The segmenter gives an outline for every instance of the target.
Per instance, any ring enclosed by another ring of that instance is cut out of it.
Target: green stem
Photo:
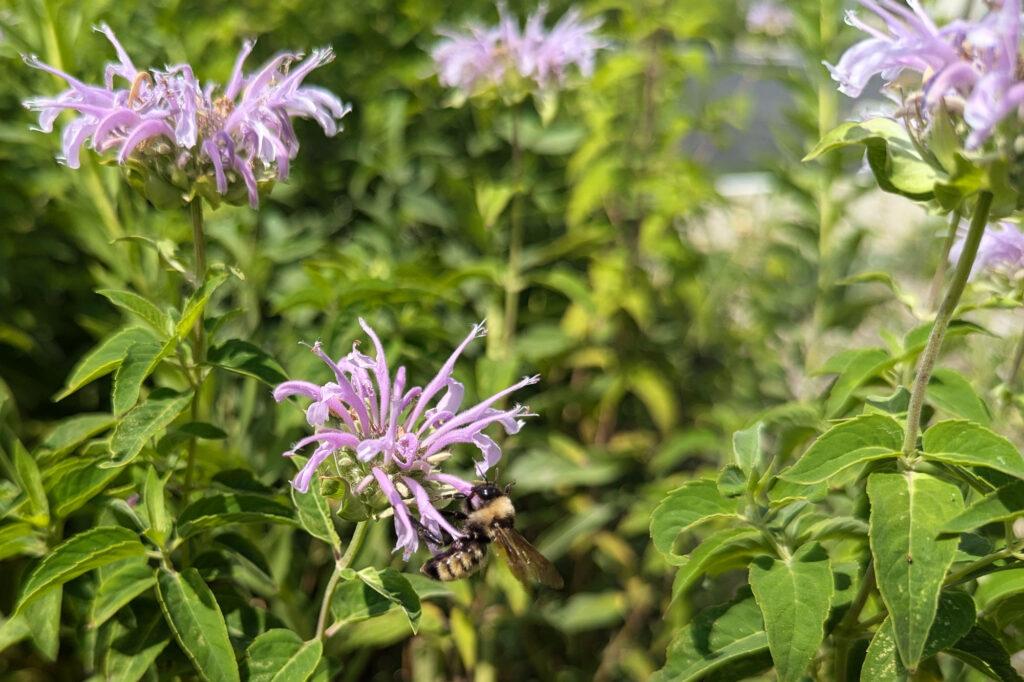
[[[323,639],[325,635],[329,636],[334,633],[326,631],[327,619],[330,612],[330,604],[341,577],[343,571],[349,567],[363,545],[369,530],[369,522],[363,521],[356,524],[348,546],[344,554],[336,559],[334,570],[326,587],[318,618],[316,630],[316,639]]]
[[[972,575],[978,571],[1000,560],[1008,558],[1012,556],[1017,548],[1012,545],[990,555],[981,558],[975,561],[961,569],[948,575],[944,582],[944,587],[953,586],[970,580]]]
[[[979,195],[968,233],[952,280],[937,313],[925,348],[919,362],[908,409],[907,426],[902,452],[904,463],[912,463],[916,452],[918,434],[921,426],[921,418],[927,387],[936,362],[948,327],[964,289],[974,263],[980,242],[986,226],[993,198],[992,194],[986,191]]]
[[[523,172],[522,151],[520,146],[518,117],[513,109],[511,123],[511,143],[514,191],[510,208],[510,228],[506,275],[504,279],[505,290],[503,324],[503,354],[505,358],[510,357],[516,329],[519,303],[521,256],[523,237],[520,196]]]
[[[203,215],[202,200],[196,197],[190,204],[190,214],[193,230],[194,269],[193,276],[195,289],[199,289],[205,280],[206,274],[206,245]],[[193,345],[193,359],[195,375],[192,383],[194,391],[191,406],[191,418],[193,422],[200,421],[201,390],[204,378],[201,365],[205,361],[206,343],[203,315],[197,322]],[[194,436],[189,440],[183,497],[187,506],[192,491],[198,439]]]
[[[836,219],[832,190],[835,174],[833,165],[829,165],[821,175],[816,189],[818,212],[818,261],[817,290],[813,313],[813,328],[816,335],[825,328],[827,296],[831,287],[830,274],[831,246]],[[817,89],[817,115],[818,139],[822,138],[837,125],[838,97],[833,81],[820,77]],[[821,0],[819,11],[819,51],[831,50],[835,38],[838,10],[835,0]]]
[[[948,259],[962,216],[962,210],[959,208],[952,213],[948,230],[943,246],[942,255],[930,288],[929,297],[929,310],[935,310],[942,287],[947,271]]]

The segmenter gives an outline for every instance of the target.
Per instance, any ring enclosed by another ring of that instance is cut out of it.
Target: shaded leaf
[[[241,679],[222,612],[211,591],[195,569],[186,569],[182,574],[162,568],[157,570],[157,584],[159,601],[167,622],[175,638],[202,678],[211,682],[231,682]]]
[[[177,393],[168,389],[159,389],[151,393],[147,399],[129,412],[116,427],[112,436],[110,446],[113,459],[106,466],[119,467],[132,461],[138,455],[149,440],[157,435],[187,409],[192,399],[192,392]]]
[[[287,380],[287,376],[283,369],[273,357],[254,344],[238,339],[232,339],[217,347],[210,349],[207,358],[209,363],[232,372],[258,379],[268,385],[273,386]]]
[[[202,498],[192,503],[178,516],[178,534],[184,538],[209,529],[241,523],[279,523],[297,525],[291,509],[275,500],[260,495],[242,494],[220,494]]]
[[[92,603],[89,624],[89,628],[97,628],[109,619],[120,609],[155,585],[156,579],[152,569],[144,559],[126,561],[108,572],[103,573],[98,583]]]
[[[942,531],[949,533],[959,533],[969,531],[992,522],[1012,519],[1024,515],[1024,481],[1017,481],[1009,484],[973,502],[967,509],[944,524]]]
[[[841,423],[824,433],[807,449],[796,463],[779,474],[780,478],[800,484],[812,484],[824,481],[851,466],[874,460],[898,456],[901,449],[904,433],[900,423],[888,416],[880,414],[867,414]]]
[[[716,518],[734,517],[738,515],[739,507],[737,501],[723,497],[719,492],[715,481],[697,480],[687,483],[669,493],[656,508],[652,516],[650,530],[655,547],[671,561],[678,563],[684,558],[674,552],[674,545],[679,534],[688,530],[701,523]]]
[[[322,643],[319,639],[305,641],[292,631],[284,629],[271,629],[258,636],[249,646],[246,652],[246,664],[249,682],[304,682],[311,677],[320,662],[323,648]]]

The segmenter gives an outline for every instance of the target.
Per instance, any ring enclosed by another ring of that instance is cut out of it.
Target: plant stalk
[[[974,264],[980,242],[986,226],[993,198],[992,194],[986,191],[979,195],[968,233],[950,285],[936,315],[928,341],[919,362],[908,409],[907,426],[902,452],[904,463],[912,462],[915,455],[926,391],[947,330]]]
[[[519,294],[521,286],[520,277],[523,230],[520,195],[523,173],[522,151],[520,141],[518,118],[513,108],[511,123],[511,157],[514,181],[514,193],[511,200],[509,244],[507,258],[507,268],[504,283],[505,288],[502,343],[503,356],[507,358],[511,356],[518,316]]]
[[[962,210],[959,208],[952,213],[949,228],[943,246],[942,255],[930,288],[929,297],[929,310],[935,311],[948,268],[948,259],[962,216]]]
[[[193,284],[197,291],[206,279],[206,245],[202,203],[201,199],[197,198],[190,203],[190,214],[193,230],[193,243],[194,259]],[[206,344],[204,325],[205,313],[197,322],[194,336],[193,349],[194,378],[192,382],[194,392],[191,405],[191,418],[193,422],[200,421],[200,406],[203,381],[202,364],[205,360]],[[183,496],[184,502],[187,506],[192,491],[198,439],[193,435],[189,441]]]
[[[355,527],[347,549],[341,557],[336,559],[334,570],[326,587],[317,622],[316,633],[316,639],[332,636],[333,632],[327,631],[327,619],[330,612],[330,604],[341,577],[342,572],[349,567],[363,545],[369,530],[369,523],[361,520]]]
[[[1010,391],[1015,391],[1017,387],[1021,367],[1024,362],[1024,330],[1022,330],[1021,335],[1017,343],[1012,362],[1011,369],[1006,380],[1006,384]]]

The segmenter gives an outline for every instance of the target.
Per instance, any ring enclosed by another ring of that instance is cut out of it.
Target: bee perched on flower
[[[201,84],[190,65],[178,64],[159,69],[139,70],[108,26],[97,26],[115,48],[118,60],[107,65],[103,85],[89,85],[31,55],[23,57],[28,65],[62,78],[70,88],[55,96],[30,98],[23,105],[39,114],[39,131],[51,132],[59,115],[68,110],[76,115],[63,127],[61,162],[78,169],[83,146],[102,154],[110,152],[127,173],[129,181],[157,206],[181,206],[198,195],[215,205],[222,200],[235,204],[247,201],[255,209],[261,194],[277,180],[284,181],[300,147],[291,120],[296,117],[313,118],[329,137],[340,131],[339,122],[351,109],[332,93],[322,88],[303,84],[304,79],[315,69],[333,60],[331,48],[316,49],[307,57],[295,52],[281,52],[256,71],[246,75],[242,68],[255,43],[244,41],[227,85]]]
[[[307,493],[313,478],[321,468],[344,479],[351,492],[372,508],[377,498],[393,509],[397,543],[406,559],[418,549],[421,535],[443,541],[447,537],[454,539],[463,535],[435,508],[433,500],[447,491],[469,496],[474,484],[439,470],[439,465],[450,457],[450,449],[463,443],[478,448],[482,456],[474,468],[481,477],[503,456],[499,444],[484,431],[492,425],[498,425],[509,435],[517,433],[530,413],[526,406],[495,407],[511,394],[540,380],[537,376],[527,377],[471,407],[461,409],[465,387],[453,378],[454,365],[469,343],[487,333],[483,324],[476,325],[427,385],[408,387],[405,367],[400,367],[392,375],[379,337],[362,319],[360,325],[372,342],[376,357],[365,356],[355,345],[350,353],[334,361],[317,342],[311,349],[332,371],[335,380],[324,384],[292,379],[277,386],[273,395],[278,402],[295,395],[310,399],[305,418],[315,433],[297,442],[285,455],[290,457],[311,444],[318,444],[291,484],[300,492]]]
[[[473,23],[464,32],[447,30],[438,33],[444,38],[431,51],[441,85],[455,89],[460,99],[496,90],[506,99],[515,100],[532,90],[550,91],[564,86],[568,75],[574,66],[584,78],[593,74],[596,52],[608,45],[594,33],[601,25],[601,20],[583,20],[577,8],[570,8],[549,31],[543,24],[548,11],[543,5],[527,18],[524,29],[508,12],[504,4],[498,4],[498,25],[487,27]]]

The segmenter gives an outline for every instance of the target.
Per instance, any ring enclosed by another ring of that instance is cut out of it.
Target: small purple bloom
[[[507,13],[504,3],[498,5],[499,21],[493,28],[470,23],[465,32],[439,31],[443,39],[432,51],[440,82],[445,86],[457,88],[467,96],[487,87],[501,85],[508,76],[517,76],[543,89],[562,86],[571,67],[575,67],[584,77],[593,74],[596,52],[608,45],[594,34],[601,24],[601,20],[582,20],[578,8],[570,8],[549,31],[543,26],[548,8],[543,4],[527,18],[525,27],[521,29],[518,21]]]
[[[1024,86],[1018,72],[1021,31],[1021,0],[1004,0],[1000,3],[992,3],[993,9],[979,21],[956,20],[939,28],[916,0],[908,0],[909,8],[893,0],[860,0],[861,4],[883,21],[884,30],[865,23],[850,11],[846,22],[872,36],[848,48],[836,65],[826,64],[834,79],[840,83],[839,91],[852,97],[858,97],[871,79],[878,74],[890,85],[905,71],[920,74],[925,115],[934,107],[946,101],[958,103],[954,108],[962,107],[964,119],[970,128],[967,144],[968,148],[977,148],[990,137],[996,125],[1020,109],[1024,101]]]
[[[981,239],[970,277],[974,279],[985,271],[1001,270],[1015,272],[1024,269],[1024,234],[1017,225],[1006,221],[995,225],[989,225]],[[962,254],[966,232],[962,230],[950,250],[949,257],[951,263],[956,264]]]
[[[510,435],[518,432],[531,412],[523,405],[505,409],[494,406],[514,392],[539,380],[537,376],[527,377],[471,407],[461,408],[465,388],[453,378],[454,364],[468,345],[486,333],[484,325],[476,325],[426,386],[407,387],[406,369],[400,366],[392,375],[382,344],[375,332],[361,318],[359,323],[373,344],[375,357],[362,354],[354,344],[352,352],[335,361],[324,352],[318,341],[312,351],[331,369],[335,380],[322,385],[296,379],[276,386],[273,397],[279,402],[291,396],[301,396],[311,401],[305,416],[315,432],[297,442],[286,456],[314,443],[318,445],[291,484],[298,490],[306,493],[318,468],[330,458],[344,463],[360,479],[353,492],[361,495],[375,483],[393,508],[398,549],[408,558],[419,547],[420,529],[430,538],[459,537],[460,533],[434,508],[429,491],[446,486],[467,495],[472,484],[457,477],[439,472],[438,464],[448,458],[450,448],[464,443],[480,449],[483,458],[475,466],[480,477],[501,458],[501,447],[483,431],[495,423]],[[410,508],[418,511],[415,520]]]
[[[775,0],[757,0],[749,6],[746,17],[747,30],[752,33],[762,34],[772,37],[778,37],[783,35],[791,29],[795,21],[795,16],[792,10]]]
[[[201,84],[187,63],[159,69],[138,70],[108,25],[97,26],[112,44],[119,60],[106,66],[103,86],[86,84],[32,56],[24,56],[27,64],[63,79],[70,88],[55,96],[30,98],[23,105],[39,114],[39,131],[51,133],[57,117],[65,110],[78,114],[63,128],[61,161],[72,168],[79,168],[81,147],[88,146],[100,153],[115,151],[120,165],[134,159],[167,175],[169,169],[183,170],[192,178],[212,174],[218,194],[227,194],[230,187],[242,183],[251,206],[258,206],[260,181],[287,179],[291,159],[295,158],[300,147],[291,120],[296,117],[314,119],[330,137],[340,130],[338,122],[351,110],[333,94],[319,87],[303,85],[304,78],[313,70],[333,60],[331,48],[316,49],[306,58],[297,53],[280,53],[255,73],[243,74],[244,61],[253,49],[254,41],[244,42],[227,85]]]

